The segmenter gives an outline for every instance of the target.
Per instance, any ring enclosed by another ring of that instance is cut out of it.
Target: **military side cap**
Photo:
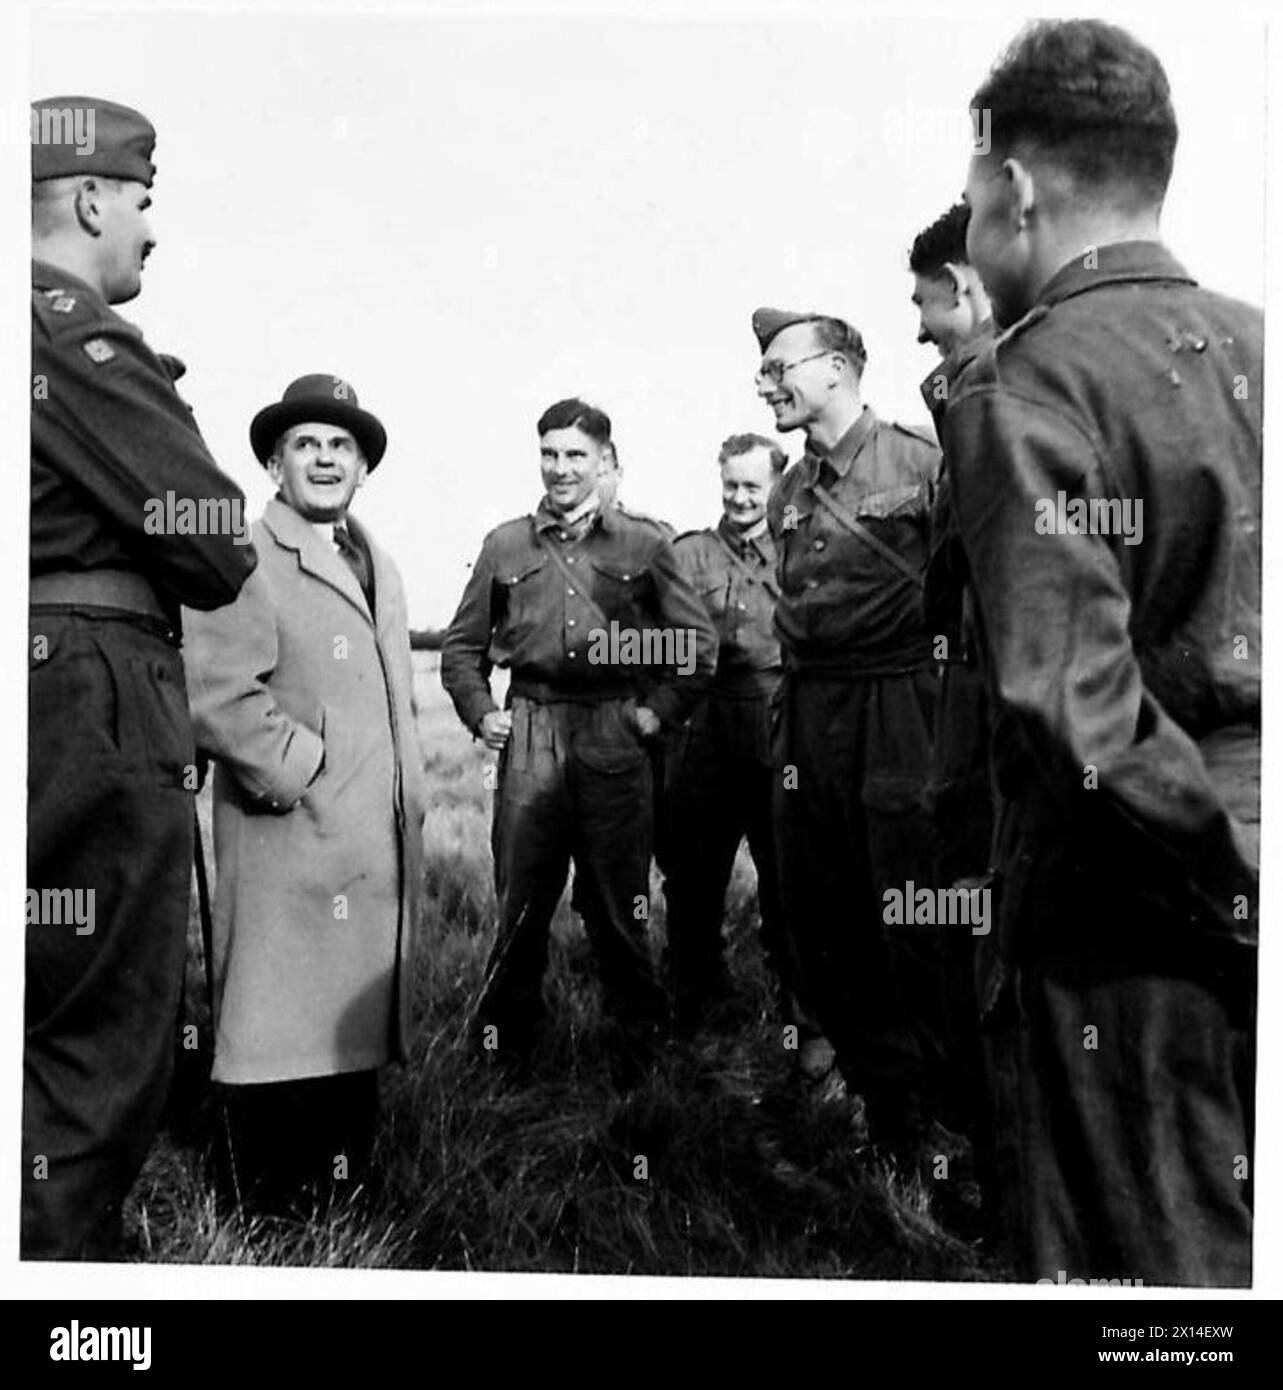
[[[358,441],[370,472],[376,467],[385,452],[387,440],[384,427],[374,415],[360,408],[355,390],[342,378],[329,374],[310,374],[297,379],[286,388],[281,401],[268,406],[258,412],[250,426],[251,445],[260,463],[266,464],[282,434],[295,424],[314,421],[336,424],[351,432]]]
[[[157,134],[149,121],[136,110],[105,99],[82,96],[59,96],[33,102],[31,112],[32,182],[77,175],[95,175],[138,182],[150,187],[156,170],[151,160]]]
[[[752,328],[762,351],[766,350],[771,340],[784,329],[797,324],[816,321],[828,316],[813,312],[802,312],[786,311],[763,307],[755,310],[752,316]]]

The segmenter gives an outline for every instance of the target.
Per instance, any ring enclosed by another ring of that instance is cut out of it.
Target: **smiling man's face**
[[[764,351],[756,380],[758,394],[774,411],[776,429],[781,432],[802,428],[814,421],[829,401],[837,378],[839,355],[821,344],[813,323],[804,322],[784,328],[772,338]]]
[[[306,520],[320,522],[343,520],[356,490],[365,481],[367,464],[356,439],[349,431],[331,423],[310,422],[292,426],[280,440],[268,463],[268,472],[278,487],[283,501]]]
[[[963,299],[954,268],[947,266],[935,274],[915,276],[912,302],[919,311],[920,327],[918,338],[920,344],[933,343],[943,358],[953,351],[975,330],[969,302]]]
[[[756,447],[745,453],[729,456],[720,464],[724,516],[728,524],[738,531],[749,531],[765,517],[768,498],[777,475],[773,472],[771,451],[763,447]]]
[[[575,425],[564,428],[549,430],[540,437],[541,472],[549,507],[560,515],[573,511],[598,489],[601,470],[609,456],[607,448]]]

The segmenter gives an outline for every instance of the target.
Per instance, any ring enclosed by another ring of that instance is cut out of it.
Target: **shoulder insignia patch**
[[[114,359],[116,353],[114,348],[105,340],[101,338],[87,340],[83,345],[83,349],[92,361],[100,365]]]
[[[76,303],[74,296],[62,295],[54,299],[50,307],[53,312],[66,314],[72,312]]]

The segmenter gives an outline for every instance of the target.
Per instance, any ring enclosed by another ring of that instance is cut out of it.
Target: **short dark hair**
[[[971,210],[966,203],[957,202],[915,237],[909,256],[909,269],[913,274],[927,277],[940,276],[947,263],[962,265],[969,264],[966,249],[966,233]]]
[[[600,445],[609,445],[611,441],[611,421],[604,412],[578,398],[569,398],[555,403],[542,414],[537,423],[537,433],[540,437],[553,430],[577,427]]]
[[[1105,193],[1125,204],[1148,205],[1162,201],[1171,176],[1178,131],[1166,73],[1156,55],[1124,30],[1100,20],[1037,21],[1023,29],[1000,57],[972,99],[972,111],[988,111],[992,153],[1002,157],[1025,148],[1064,168],[1079,188]]]
[[[768,450],[772,474],[780,474],[787,464],[787,456],[782,448],[774,441],[764,436],[753,433],[744,433],[730,436],[721,444],[718,456],[719,467],[733,457],[741,456],[759,448]]]
[[[854,326],[841,319],[822,317],[811,321],[819,347],[840,353],[850,362],[856,372],[857,379],[861,378],[867,359],[867,354],[861,334]]]

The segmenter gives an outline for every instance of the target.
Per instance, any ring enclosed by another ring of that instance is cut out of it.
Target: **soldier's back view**
[[[1029,1279],[1134,1279],[1149,1284],[1243,1285],[1250,1281],[1252,1085],[1260,732],[1261,313],[1200,287],[1159,240],[1159,219],[1178,136],[1167,80],[1156,56],[1123,31],[1095,20],[1037,24],[1014,42],[971,103],[991,113],[992,147],[970,163],[968,249],[1005,331],[964,370],[952,391],[943,426],[960,530],[977,599],[982,660],[996,704],[994,751],[1002,800],[995,849],[1000,886],[998,928],[984,944],[983,1008],[1014,1259]]]
[[[194,752],[179,645],[179,605],[209,609],[232,600],[255,564],[240,490],[218,470],[161,360],[109,305],[132,299],[140,290],[142,262],[154,243],[147,220],[154,130],[139,113],[106,101],[69,96],[37,103],[33,119],[33,359],[28,871],[21,1251],[28,1259],[110,1258],[118,1244],[121,1207],[155,1133],[170,1078],[185,957],[192,859]],[[205,534],[175,534],[165,520],[182,502],[206,505]],[[65,137],[76,130],[92,135],[78,147]]]

